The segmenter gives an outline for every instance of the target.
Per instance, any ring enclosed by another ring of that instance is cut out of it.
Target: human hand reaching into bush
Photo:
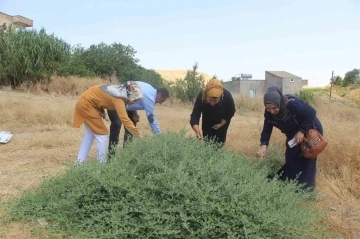
[[[265,145],[261,145],[261,146],[258,151],[256,155],[258,157],[263,158],[265,155],[267,150],[267,146]]]

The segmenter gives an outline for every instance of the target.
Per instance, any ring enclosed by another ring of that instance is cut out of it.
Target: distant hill
[[[187,71],[188,70],[154,70],[159,74],[167,81],[172,83],[179,79],[184,79],[186,75]],[[205,80],[205,83],[210,79],[214,76],[212,76],[206,73],[200,72],[198,73],[202,75],[203,75]]]

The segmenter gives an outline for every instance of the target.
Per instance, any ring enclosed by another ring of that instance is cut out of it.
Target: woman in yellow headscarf
[[[205,140],[213,140],[218,143],[221,148],[226,141],[227,131],[231,121],[231,119],[234,115],[235,111],[235,107],[233,98],[231,94],[228,90],[224,89],[222,85],[220,80],[212,78],[206,85],[203,91],[199,93],[199,94],[194,104],[192,113],[191,115],[190,124],[195,133],[198,138],[204,137]],[[200,118],[202,114],[202,126],[200,130],[199,124]]]

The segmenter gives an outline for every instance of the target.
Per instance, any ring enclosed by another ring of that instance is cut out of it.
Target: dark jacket
[[[273,118],[271,114],[265,110],[264,117],[264,123],[260,141],[262,145],[268,145],[272,133],[273,127],[277,128],[289,139],[293,138],[295,134],[299,131],[303,133],[307,132],[310,129],[320,127],[322,128],[320,123],[316,116],[316,111],[313,107],[301,100],[297,98],[293,99],[295,100],[290,100],[287,104],[287,108],[290,114],[286,120],[277,120]]]
[[[202,92],[200,92],[194,104],[193,109],[190,120],[190,124],[191,126],[195,125],[199,125],[200,117],[202,113],[202,129],[210,129],[216,124],[220,123],[223,118],[227,122],[224,128],[228,129],[227,128],[230,123],[231,118],[234,116],[235,111],[235,106],[233,98],[231,94],[228,90],[224,89],[224,94],[223,99],[219,101],[216,105],[212,106],[202,100]]]

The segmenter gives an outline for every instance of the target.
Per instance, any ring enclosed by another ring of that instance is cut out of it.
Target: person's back
[[[169,98],[169,92],[166,88],[162,88],[156,89],[150,84],[142,81],[135,81],[142,91],[143,97],[142,99],[135,103],[126,107],[128,116],[132,120],[135,125],[140,119],[139,115],[137,114],[137,110],[144,110],[149,124],[151,128],[153,133],[157,135],[161,133],[161,131],[155,116],[154,111],[154,105],[157,103],[161,104]],[[109,149],[114,146],[118,144],[120,131],[121,127],[121,123],[118,118],[116,112],[111,110],[107,112],[110,120],[111,120],[110,131]],[[131,139],[131,136],[125,128],[124,143],[130,139]]]
[[[135,81],[142,91],[143,95],[143,98],[134,104],[130,105],[129,105],[125,108],[130,111],[141,110],[145,110],[145,107],[148,105],[155,105],[156,96],[157,92],[155,88],[151,85],[148,83],[140,81]]]

